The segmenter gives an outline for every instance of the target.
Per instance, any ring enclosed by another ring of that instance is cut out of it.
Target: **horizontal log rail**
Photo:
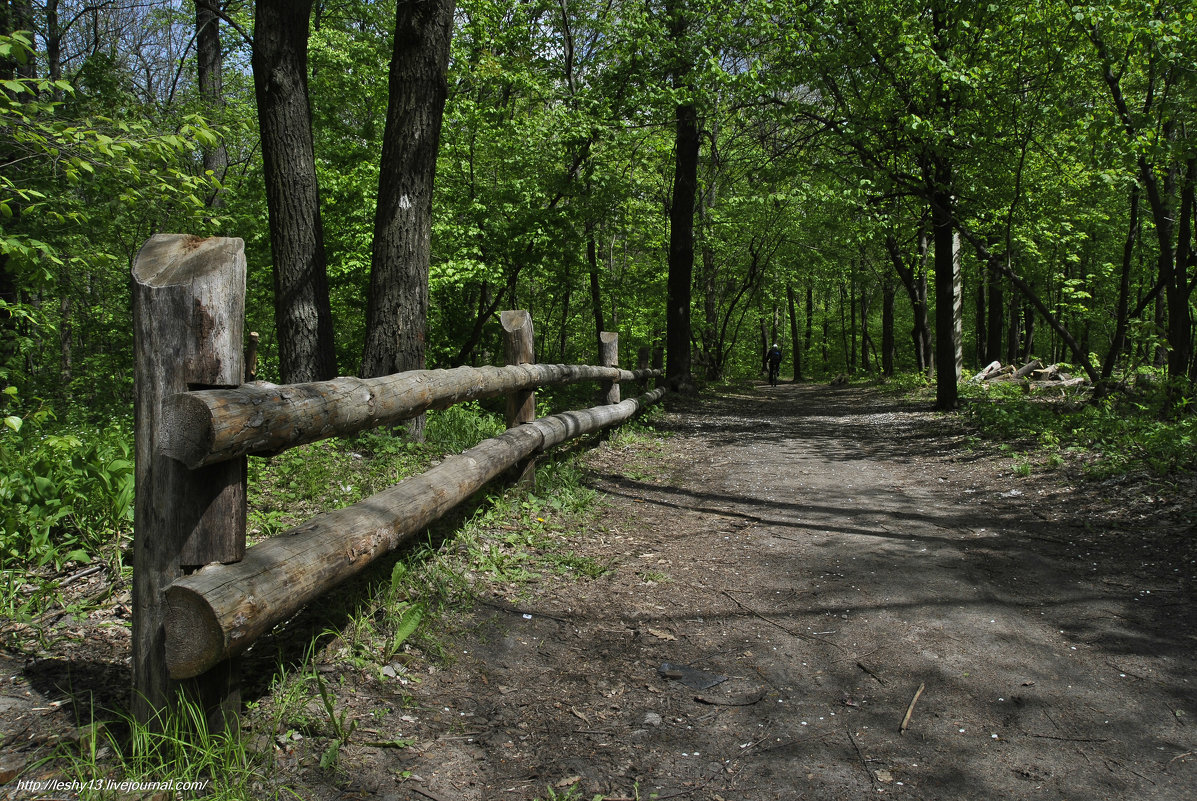
[[[166,661],[172,679],[195,677],[243,649],[281,620],[286,619],[333,585],[359,572],[374,559],[394,549],[504,471],[536,453],[567,440],[623,422],[662,397],[666,389],[659,388],[644,395],[615,404],[559,414],[523,423],[456,456],[449,457],[428,471],[345,508],[328,512],[248,549],[241,561],[227,565],[213,564],[173,582],[166,590]]]
[[[535,454],[565,440],[622,422],[664,395],[664,387],[620,404],[619,387],[662,375],[659,353],[641,348],[636,371],[618,369],[618,334],[600,332],[600,366],[534,364],[533,323],[526,309],[501,313],[507,366],[414,371],[367,379],[350,378],[283,386],[244,380],[253,369],[256,335],[250,334],[248,358],[242,356],[246,262],[241,239],[162,234],[147,240],[133,264],[137,477],[133,579],[133,687],[137,720],[160,729],[181,692],[201,706],[210,726],[235,728],[241,705],[238,653],[277,623],[401,543],[507,470],[531,487],[535,483]],[[252,548],[246,548],[247,454],[267,455],[313,441],[403,422],[428,410],[496,396],[507,396],[507,431],[357,504],[318,516]],[[536,387],[598,381],[607,405],[534,420]]]
[[[348,435],[372,428],[396,424],[430,409],[446,408],[462,402],[500,396],[544,386],[565,385],[584,381],[629,382],[662,375],[660,369],[623,370],[619,368],[581,365],[523,364],[511,366],[409,371],[388,376],[366,379],[343,377],[327,381],[288,385],[252,383],[233,388],[180,393],[164,399],[158,433],[160,452],[193,469],[250,454],[265,454],[330,437]]]

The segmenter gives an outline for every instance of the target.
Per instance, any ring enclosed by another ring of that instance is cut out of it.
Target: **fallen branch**
[[[855,662],[859,668],[871,676],[883,686],[887,683],[877,674],[872,670],[859,661]]]
[[[1047,739],[1069,742],[1090,743],[1104,743],[1110,740],[1106,739],[1076,738],[1050,735],[1030,733],[1029,736],[1034,738]]]
[[[848,650],[834,642],[793,630],[769,618],[743,603],[734,597],[727,591],[720,591],[726,596],[744,610],[764,621],[795,637],[806,639],[830,645],[842,651]]]
[[[878,789],[872,772],[868,765],[866,760],[860,747],[852,734],[850,727],[845,729],[855,749],[863,769],[868,777],[870,785],[873,789]]]
[[[716,706],[740,707],[753,705],[762,700],[765,696],[765,690],[762,689],[755,693],[748,694],[737,699],[727,700],[716,699],[712,697],[699,695],[694,696],[694,700],[699,703]]]
[[[97,564],[83,569],[64,579],[57,585],[60,589],[82,578],[98,573],[107,569],[107,564]]]
[[[911,701],[907,709],[899,728],[899,733],[903,735],[908,727],[916,704],[925,688],[925,682],[920,684]]]

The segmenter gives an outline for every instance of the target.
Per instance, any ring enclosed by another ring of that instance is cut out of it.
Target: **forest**
[[[248,271],[245,330],[259,333],[257,379],[286,384],[423,369],[504,364],[501,311],[526,309],[534,322],[538,363],[598,364],[601,332],[619,332],[620,365],[635,366],[640,347],[661,348],[667,385],[681,393],[761,383],[766,350],[780,344],[785,380],[915,387],[925,407],[962,416],[1009,442],[1029,437],[1058,455],[1075,444],[1107,471],[1138,457],[1155,476],[1186,472],[1197,462],[1195,302],[1197,283],[1197,1],[991,2],[876,0],[395,0],[0,0],[0,619],[33,625],[53,609],[63,579],[107,570],[113,598],[127,579],[134,492],[133,264],[144,242],[160,232],[243,239]],[[306,509],[359,498],[502,429],[500,417],[475,404],[312,454],[250,461],[249,476],[268,487],[250,499],[250,531],[265,537],[296,522],[267,500],[272,491]],[[1025,382],[989,390],[967,380],[993,362],[1020,367],[1035,361],[1078,378],[1059,406],[1038,405]],[[408,637],[420,622],[414,603],[391,622]],[[313,462],[345,472],[333,481],[308,472]],[[517,501],[533,520],[547,526],[534,501]],[[552,393],[540,396],[542,411],[557,411]],[[0,627],[6,648],[24,636]]]
[[[954,408],[961,370],[995,361],[1065,363],[1103,391],[1143,370],[1168,377],[1183,404],[1195,373],[1192,318],[1197,34],[1191,2],[1076,4],[844,2],[657,3],[475,0],[428,2],[8,2],[0,10],[0,165],[0,359],[6,460],[20,438],[51,434],[61,453],[127,441],[132,391],[129,268],[141,244],[157,231],[240,237],[250,262],[247,329],[261,331],[261,378],[285,382],[497,361],[499,310],[526,307],[534,317],[542,362],[593,363],[600,330],[620,330],[626,348],[661,343],[674,386],[758,375],[764,349],[781,342],[794,378],[921,372],[935,378],[939,408]],[[109,434],[79,438],[72,427],[100,424]]]
[[[1063,364],[1104,394],[1144,376],[1167,384],[1169,409],[1186,409],[1197,368],[1193,343],[1197,27],[1191,2],[920,4],[874,0],[724,4],[701,1],[475,0],[428,2],[42,2],[7,0],[0,6],[0,415],[0,460],[16,478],[6,486],[7,533],[25,528],[16,510],[38,508],[50,527],[32,539],[59,554],[45,533],[80,510],[50,491],[48,473],[70,461],[79,481],[100,480],[131,494],[132,346],[129,269],[143,241],[159,231],[243,238],[250,270],[246,329],[261,332],[259,378],[283,382],[499,362],[499,310],[526,307],[535,321],[540,362],[594,363],[599,331],[620,331],[627,365],[640,345],[663,345],[672,386],[760,377],[764,350],[780,342],[792,377],[921,375],[935,384],[938,408],[954,409],[963,372],[993,362]]]

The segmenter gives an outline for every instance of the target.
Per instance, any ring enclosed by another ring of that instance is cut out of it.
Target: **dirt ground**
[[[568,547],[609,567],[600,578],[490,588],[448,634],[449,667],[401,669],[392,682],[362,678],[345,684],[339,699],[360,721],[333,774],[312,766],[312,753],[273,744],[279,779],[305,798],[458,801],[685,798],[730,801],[785,799],[1192,799],[1197,782],[1197,624],[1192,599],[1197,576],[1197,481],[1186,475],[1161,486],[1141,478],[1085,481],[1066,469],[1019,476],[1010,456],[968,447],[958,421],[869,388],[786,385],[691,400],[673,399],[657,426],[670,434],[658,448],[605,443],[587,456],[589,481],[602,492],[597,520]],[[8,654],[0,690],[0,752],[13,750],[50,698],[48,674],[66,669],[60,660],[20,664]]]

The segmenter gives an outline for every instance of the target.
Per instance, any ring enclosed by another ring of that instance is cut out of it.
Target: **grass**
[[[1046,398],[1027,394],[1017,382],[992,382],[978,385],[961,384],[962,415],[979,437],[1027,452],[1015,456],[1014,473],[1027,476],[1031,471],[1031,462],[1050,468],[1069,462],[1079,464],[1092,476],[1110,476],[1141,470],[1160,476],[1197,468],[1197,418],[1192,407],[1183,401],[1178,404],[1162,384],[1111,394],[1097,400],[1087,395]]]
[[[321,606],[334,623],[315,633],[298,665],[279,662],[268,693],[249,707],[240,732],[210,732],[199,710],[185,700],[164,722],[165,732],[137,725],[123,713],[95,711],[78,717],[97,721],[81,739],[59,747],[46,761],[30,767],[22,778],[51,777],[95,785],[79,797],[105,799],[119,797],[98,778],[147,783],[169,777],[205,782],[204,798],[243,799],[298,797],[269,778],[275,743],[302,734],[303,746],[325,771],[337,772],[343,747],[363,737],[348,699],[351,689],[324,677],[319,666],[333,662],[389,683],[398,708],[407,703],[403,686],[417,680],[417,664],[451,665],[449,643],[455,612],[469,607],[478,584],[497,586],[509,596],[529,582],[593,580],[613,571],[613,564],[578,552],[569,543],[585,533],[597,497],[584,481],[579,448],[563,448],[538,460],[535,488],[496,488],[433,528],[425,539],[368,568],[356,587],[331,592]],[[319,512],[357,501],[503,430],[502,420],[473,403],[428,415],[425,442],[415,443],[382,431],[310,444],[267,459],[250,459],[250,528],[253,539],[271,537]],[[34,620],[53,604],[55,582],[28,583],[17,565],[0,570],[0,614],[13,621]],[[660,446],[650,417],[609,434],[610,446],[635,451]],[[108,546],[109,575],[128,581],[119,546]],[[371,723],[376,726],[389,711],[374,709]],[[48,630],[39,647],[54,649]],[[404,747],[410,743],[394,740],[385,747]]]
[[[202,797],[219,801],[297,797],[284,789],[276,787],[267,779],[269,764],[247,752],[239,732],[210,731],[202,710],[180,695],[176,714],[162,717],[160,731],[138,724],[121,713],[111,713],[111,720],[103,721],[91,709],[82,718],[92,720],[78,739],[61,745],[53,758],[33,767],[22,779],[29,780],[29,773],[42,777],[52,775],[40,771],[53,765],[53,778],[72,783],[79,798],[105,801],[138,797],[157,791],[169,791],[169,797]],[[166,782],[174,782],[172,787],[161,786]],[[138,795],[130,795],[130,784]]]

